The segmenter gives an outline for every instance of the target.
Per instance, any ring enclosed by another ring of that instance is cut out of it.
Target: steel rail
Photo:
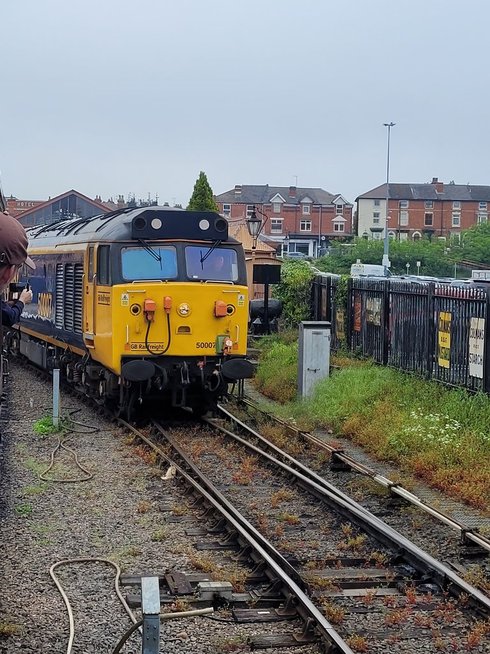
[[[392,495],[396,495],[438,520],[459,534],[463,541],[470,541],[490,553],[490,539],[480,534],[474,529],[467,527],[443,512],[433,507],[401,485],[378,473],[356,460],[342,450],[326,443],[321,439],[309,433],[300,430],[288,424],[279,418],[272,416],[274,420],[297,435],[327,451],[350,468],[370,478],[388,490]],[[249,399],[244,398],[240,400],[254,409],[264,414],[266,413]],[[228,413],[226,409],[219,404],[220,411]]]
[[[174,461],[157,445],[149,438],[124,420],[118,419],[119,423],[132,432],[156,452],[163,459],[170,465],[175,466],[176,471],[203,497],[225,518],[229,525],[247,541],[250,545],[288,590],[298,600],[294,604],[295,608],[303,619],[307,627],[313,623],[314,627],[328,649],[326,654],[355,654],[349,646],[341,637],[331,624],[312,602],[300,586],[282,567],[271,553],[273,545],[269,551],[262,544],[265,539],[255,529],[227,500],[223,506],[220,499],[221,494],[205,476],[197,468],[193,469],[193,473],[198,475],[204,486],[196,480]],[[153,424],[170,445],[178,451],[176,446],[158,423]],[[290,564],[284,560],[286,569],[290,569]],[[295,575],[299,574],[293,568]]]
[[[486,617],[490,614],[490,598],[464,580],[448,567],[427,553],[366,509],[360,506],[322,478],[289,455],[283,452],[272,443],[233,416],[234,421],[273,450],[277,451],[288,460],[293,461],[297,469],[286,464],[218,424],[208,419],[204,419],[208,424],[231,437],[294,477],[305,488],[316,496],[321,498],[358,524],[379,541],[380,540],[391,548],[398,549],[405,559],[416,569],[425,574],[429,573],[438,583],[441,588],[450,592],[454,595],[464,593],[471,598],[476,609],[481,610]]]

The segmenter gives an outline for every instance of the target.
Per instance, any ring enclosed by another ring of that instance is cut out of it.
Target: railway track
[[[160,424],[140,429],[125,423],[125,428],[150,447],[169,465],[175,465],[179,476],[188,487],[192,512],[202,505],[200,526],[189,530],[189,537],[202,537],[204,541],[193,546],[221,550],[249,570],[239,588],[226,581],[215,586],[208,576],[180,573],[177,567],[167,568],[160,576],[163,604],[186,602],[196,610],[217,602],[217,606],[226,606],[233,624],[260,623],[264,626],[248,638],[250,648],[303,646],[301,651],[356,652],[416,651],[437,652],[442,650],[485,652],[488,642],[489,599],[432,557],[426,557],[406,539],[401,538],[390,527],[383,531],[381,522],[339,490],[328,486],[306,466],[276,448],[274,455],[257,445],[257,435],[235,420],[243,436],[233,433],[229,421],[232,417],[223,415],[222,419],[208,421],[207,427],[188,419],[166,428]],[[130,587],[141,582],[139,575],[122,575],[122,582]],[[290,618],[289,629],[273,623]],[[133,607],[139,607],[137,596]],[[252,436],[254,443],[245,442]]]
[[[392,498],[397,498],[418,509],[448,527],[460,537],[461,544],[473,549],[472,555],[478,555],[478,547],[485,556],[490,552],[490,538],[481,533],[473,526],[469,526],[461,521],[454,518],[411,492],[400,483],[392,480],[378,473],[345,452],[342,448],[330,444],[310,433],[304,432],[265,412],[252,401],[246,398],[241,398],[237,406],[252,410],[249,419],[253,420],[253,414],[259,413],[269,421],[278,425],[284,430],[291,435],[293,442],[304,444],[306,448],[313,448],[316,452],[323,451],[330,458],[330,468],[337,471],[355,472],[370,479],[376,484],[387,491]],[[262,441],[266,446],[272,449],[273,445],[260,437],[259,433],[234,415],[231,411],[220,405],[219,410],[226,419],[233,422],[246,433]]]
[[[412,651],[416,648],[437,652],[446,643],[461,646],[461,652],[469,643],[477,651],[488,644],[488,617],[490,613],[490,599],[462,579],[450,569],[426,553],[343,494],[287,455],[287,464],[233,433],[219,421],[209,420],[209,432],[189,435],[189,430],[172,429],[170,434],[160,425],[154,424],[147,444],[156,448],[155,440],[162,441],[167,449],[159,452],[178,467],[179,474],[213,505],[213,513],[219,510],[226,516],[227,530],[226,540],[237,537],[241,552],[251,547],[255,553],[251,558],[255,565],[267,565],[270,585],[281,586],[285,609],[295,608],[306,626],[298,639],[319,638],[326,652],[367,651],[386,652],[399,642],[400,651]],[[257,506],[264,506],[273,496],[280,497],[283,526],[270,538],[272,516],[266,529],[263,511],[257,511]],[[247,537],[253,537],[255,544],[244,545]],[[225,444],[233,438],[233,448]]]

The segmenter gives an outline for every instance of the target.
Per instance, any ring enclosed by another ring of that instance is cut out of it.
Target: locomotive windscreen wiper
[[[220,245],[222,241],[218,240],[213,243],[213,244],[203,256],[202,251],[200,251],[200,261],[202,269],[203,269],[203,264],[204,262],[216,248]]]
[[[141,243],[145,251],[147,252],[156,260],[161,264],[162,263],[162,259],[161,254],[157,251],[154,250],[151,245],[142,239],[138,239],[138,242]]]

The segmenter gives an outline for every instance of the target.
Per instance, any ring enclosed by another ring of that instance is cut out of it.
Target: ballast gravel
[[[54,453],[54,467],[44,475],[59,440],[56,434],[40,435],[34,431],[34,424],[49,414],[51,389],[49,380],[26,368],[12,364],[9,378],[7,424],[2,426],[0,450],[0,540],[2,547],[2,565],[0,569],[0,652],[30,654],[63,654],[67,652],[69,633],[68,614],[61,595],[49,573],[54,564],[68,560],[73,561],[57,568],[55,573],[73,605],[75,634],[72,652],[77,654],[110,653],[132,623],[114,591],[114,568],[106,563],[91,559],[107,559],[119,565],[123,574],[138,575],[173,570],[195,573],[195,550],[186,530],[201,525],[198,511],[187,506],[187,501],[175,480],[163,481],[164,471],[135,443],[116,426],[87,405],[71,396],[62,396],[63,413],[77,422],[65,443],[75,451],[79,461],[93,476],[87,481],[59,481],[63,479],[76,479],[86,476],[75,464],[71,454],[63,448]],[[165,622],[162,627],[161,650],[170,653],[216,654],[251,651],[246,639],[256,634],[299,632],[298,622],[241,625],[230,622],[229,610],[213,614],[223,622],[205,618],[188,618]],[[123,654],[141,652],[141,638],[137,632],[122,649]],[[293,649],[296,654],[316,653],[320,650],[314,644]],[[217,570],[226,557],[223,553],[205,552],[208,558],[215,558]],[[56,481],[43,481],[40,476],[45,476]],[[276,654],[292,650],[274,649]],[[90,559],[81,562],[72,559]]]

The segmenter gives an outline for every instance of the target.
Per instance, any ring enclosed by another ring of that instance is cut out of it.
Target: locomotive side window
[[[175,247],[170,246],[148,246],[147,248],[131,247],[124,247],[121,251],[122,275],[124,279],[128,281],[145,280],[152,280],[175,279],[177,276],[177,259]]]
[[[99,285],[108,285],[110,282],[110,271],[109,264],[110,260],[109,256],[110,252],[108,245],[103,245],[98,247],[98,260],[97,264],[98,278],[97,280]]]
[[[230,281],[235,282],[238,278],[238,271],[237,254],[235,250],[227,248],[219,248],[211,249],[204,246],[189,246],[185,248],[186,269],[188,278],[201,280],[222,281]]]

